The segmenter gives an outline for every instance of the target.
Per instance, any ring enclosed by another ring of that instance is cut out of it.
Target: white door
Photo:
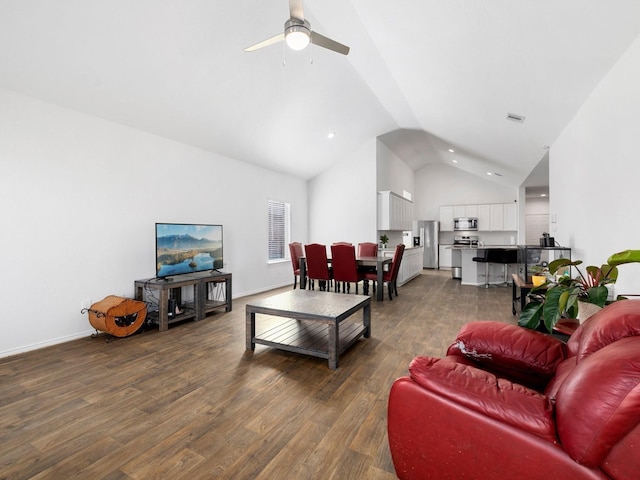
[[[539,245],[539,240],[544,232],[549,232],[549,214],[527,214],[525,217],[525,240],[527,245]]]

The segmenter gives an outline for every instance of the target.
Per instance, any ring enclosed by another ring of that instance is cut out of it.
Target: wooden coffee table
[[[254,350],[256,343],[284,350],[327,359],[330,369],[338,368],[338,357],[362,336],[369,338],[371,333],[370,316],[370,297],[366,296],[307,290],[293,290],[246,304],[246,350]],[[288,319],[256,336],[256,314],[265,314]],[[362,324],[345,320],[359,310],[363,311]]]

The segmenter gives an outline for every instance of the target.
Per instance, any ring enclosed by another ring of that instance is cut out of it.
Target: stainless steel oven
[[[454,238],[454,245],[460,247],[478,247],[479,239],[478,235],[456,235]]]
[[[454,218],[454,231],[478,231],[478,219],[475,217],[460,217],[458,218]]]

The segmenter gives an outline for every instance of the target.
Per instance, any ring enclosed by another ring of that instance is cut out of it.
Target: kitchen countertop
[[[498,249],[516,249],[519,247],[516,245],[487,245],[481,246],[459,245],[452,245],[445,247],[454,250],[475,250]]]
[[[393,248],[379,248],[378,251],[381,252],[395,252],[395,247]],[[422,246],[412,246],[410,247],[405,247],[405,251],[415,249],[425,248]]]

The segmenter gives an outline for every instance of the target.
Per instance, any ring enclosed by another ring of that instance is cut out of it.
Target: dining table
[[[375,267],[377,275],[376,286],[376,301],[384,301],[384,283],[383,279],[384,273],[384,266],[391,264],[393,258],[388,256],[356,256],[356,262],[359,267]],[[300,289],[306,289],[307,279],[306,259],[304,255],[299,258],[300,274]],[[327,258],[328,263],[331,263],[331,258]]]

